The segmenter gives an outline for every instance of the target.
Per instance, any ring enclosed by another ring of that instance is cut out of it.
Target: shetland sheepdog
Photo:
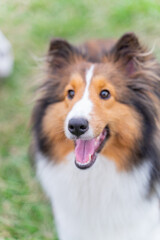
[[[58,234],[60,240],[160,240],[160,65],[149,50],[142,45],[134,33],[127,33],[117,41],[100,40],[87,42],[77,47],[62,39],[53,39],[50,44],[46,60],[46,72],[43,84],[39,89],[40,93],[34,107],[32,119],[32,129],[33,137],[32,146],[38,177],[45,191],[51,202]]]

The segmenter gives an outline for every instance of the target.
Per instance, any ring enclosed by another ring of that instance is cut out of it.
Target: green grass
[[[27,152],[30,139],[29,126],[29,122],[33,101],[34,92],[33,84],[39,76],[39,70],[35,61],[35,56],[41,57],[47,51],[49,39],[53,36],[65,38],[73,42],[79,42],[87,38],[118,37],[128,31],[133,31],[137,33],[143,41],[151,47],[156,43],[156,53],[159,58],[160,54],[159,50],[160,44],[160,7],[159,0],[114,0],[110,1],[102,0],[101,1],[95,0],[56,0],[5,0],[0,2],[0,27],[10,40],[13,46],[15,61],[14,71],[11,77],[0,83],[0,239],[13,240],[13,239],[28,240],[57,240],[53,224],[51,210],[48,200],[44,196],[37,182],[34,171],[29,161]]]

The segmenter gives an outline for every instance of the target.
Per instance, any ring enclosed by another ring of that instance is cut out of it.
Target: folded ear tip
[[[130,75],[136,71],[136,67],[135,58],[137,56],[143,51],[143,47],[140,43],[138,39],[138,38],[134,32],[130,32],[126,33],[119,39],[115,45],[111,50],[111,55],[114,62],[118,62],[119,66],[123,67],[128,75]]]
[[[138,38],[134,32],[130,32],[128,33],[124,33],[126,34],[122,35],[113,48],[112,47],[111,53],[119,54],[121,52],[122,54],[122,50],[126,55],[127,52],[136,51],[140,49],[141,45],[138,39]]]
[[[68,42],[63,39],[59,38],[53,38],[50,40],[48,52],[50,52],[54,50],[55,49],[59,48],[63,46],[67,46],[66,45],[68,46],[69,45]]]
[[[122,36],[130,36],[133,37],[131,36],[136,37],[136,34],[133,32],[127,32]]]
[[[122,42],[122,40],[125,41],[135,42],[139,43],[137,35],[133,32],[127,32],[129,33],[125,33],[120,39]]]
[[[56,71],[64,67],[68,66],[69,63],[75,62],[80,59],[81,59],[82,56],[76,47],[65,40],[60,38],[52,38],[50,41],[49,47],[47,55],[48,56],[47,61],[49,63],[49,67],[51,66],[53,71],[53,67]]]
[[[50,40],[48,52],[52,51],[54,49],[55,43],[58,39],[57,38],[53,38]]]

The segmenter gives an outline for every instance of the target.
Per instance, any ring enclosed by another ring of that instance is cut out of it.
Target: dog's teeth
[[[84,162],[85,163],[80,162],[76,162],[81,166],[84,166],[88,164],[89,163],[90,163],[92,156],[92,154],[89,154],[89,158],[88,161]]]

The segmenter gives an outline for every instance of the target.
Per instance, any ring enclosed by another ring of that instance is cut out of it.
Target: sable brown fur
[[[64,99],[64,95],[62,89],[64,89],[68,82],[68,76],[71,70],[69,64],[75,65],[72,68],[76,67],[76,62],[86,63],[86,61],[92,62],[93,57],[95,61],[101,61],[104,56],[104,48],[106,52],[106,47],[110,47],[114,43],[110,40],[103,41],[99,40],[85,43],[78,48],[71,45],[66,41],[61,39],[52,39],[49,47],[46,64],[46,76],[43,83],[39,89],[40,93],[40,97],[38,98],[37,103],[34,108],[32,118],[33,132],[35,132],[35,137],[39,148],[45,153],[49,152],[50,144],[47,138],[44,134],[42,128],[42,118],[45,113],[46,109],[52,104],[62,101]],[[94,53],[92,52],[93,46],[98,46],[96,51]],[[103,44],[101,45],[98,44],[103,42]]]
[[[153,169],[151,184],[160,177],[160,149],[159,145],[160,133],[160,112],[159,108],[160,102],[160,66],[156,59],[153,56],[145,47],[141,45],[137,37],[133,33],[129,33],[122,36],[118,42],[105,40],[103,41],[91,41],[77,47],[73,46],[64,40],[58,39],[54,39],[51,41],[47,58],[47,71],[44,83],[41,87],[41,92],[40,97],[37,101],[33,113],[32,121],[34,137],[36,143],[36,147],[46,155],[54,155],[54,145],[50,140],[44,131],[43,122],[47,111],[52,108],[52,105],[59,104],[59,108],[64,107],[62,103],[65,97],[64,92],[65,87],[69,83],[71,73],[78,72],[83,76],[85,71],[85,66],[90,63],[96,63],[100,64],[98,69],[102,70],[107,64],[112,66],[114,70],[110,77],[112,83],[115,87],[117,101],[128,106],[136,111],[141,121],[141,138],[139,138],[133,147],[129,149],[130,155],[130,163],[134,164],[139,164],[145,159],[152,161]],[[69,149],[73,149],[73,145],[69,143]],[[62,133],[61,140],[66,136]]]

